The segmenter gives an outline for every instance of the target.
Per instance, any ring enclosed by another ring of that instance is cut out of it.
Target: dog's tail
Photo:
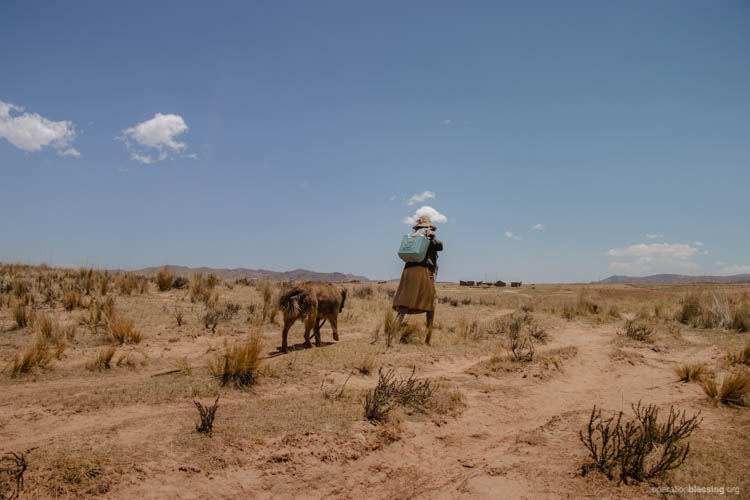
[[[312,297],[308,291],[298,287],[295,287],[282,294],[279,298],[279,310],[286,316],[298,317],[307,309]]]

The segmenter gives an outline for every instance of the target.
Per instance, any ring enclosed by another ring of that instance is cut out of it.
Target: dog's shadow
[[[319,347],[322,348],[332,345],[336,344],[336,342],[328,341],[321,341],[321,345],[317,347],[313,341],[310,346],[306,346],[304,342],[291,345],[288,346],[288,353],[284,353],[279,345],[276,351],[273,351],[268,354],[268,358],[271,358],[298,351],[302,351]]]

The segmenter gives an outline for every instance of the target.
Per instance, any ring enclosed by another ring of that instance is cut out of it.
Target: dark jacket
[[[427,267],[432,274],[436,274],[438,269],[438,265],[437,263],[438,257],[437,253],[443,250],[443,245],[441,241],[433,236],[430,239],[430,243],[424,259],[420,262],[411,262],[405,264],[405,268],[420,266]]]

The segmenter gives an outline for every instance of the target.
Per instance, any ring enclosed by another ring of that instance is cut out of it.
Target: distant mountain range
[[[616,276],[611,276],[596,283],[617,283],[640,284],[682,284],[705,283],[732,284],[735,283],[750,283],[750,274],[743,274],[728,276],[694,276],[674,274],[659,274],[643,277]]]
[[[239,279],[243,278],[252,279],[256,279],[265,278],[275,280],[307,281],[335,282],[356,280],[363,281],[370,281],[367,277],[350,274],[346,274],[338,272],[324,273],[301,269],[283,272],[278,272],[266,270],[241,268],[231,269],[218,269],[205,267],[193,268],[182,266],[166,265],[168,266],[149,267],[134,271],[133,272],[149,276],[154,275],[163,267],[165,267],[174,274],[188,277],[194,273],[201,273],[205,275],[213,273],[218,277],[224,279]]]

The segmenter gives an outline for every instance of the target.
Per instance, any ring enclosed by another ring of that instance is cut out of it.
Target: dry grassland
[[[514,289],[477,289],[439,283],[435,329],[424,331],[424,317],[411,317],[406,329],[396,330],[388,309],[396,284],[347,284],[349,295],[339,322],[340,342],[333,342],[328,324],[322,330],[323,347],[304,349],[300,322],[290,332],[291,353],[280,355],[281,319],[275,304],[284,283],[242,280],[222,281],[213,276],[178,278],[163,270],[154,277],[0,264],[0,498],[21,492],[24,497],[191,498],[283,497],[384,498],[478,497],[483,498],[637,498],[665,496],[653,488],[674,487],[673,498],[706,497],[686,492],[689,486],[736,488],[740,496],[750,496],[750,436],[750,286],[537,285]],[[586,432],[595,405],[604,421],[620,414],[623,432],[637,410],[659,417],[616,445],[602,443],[602,426]],[[673,409],[686,419],[697,416],[695,429],[674,435],[660,427]],[[676,455],[666,466],[660,457]]]

